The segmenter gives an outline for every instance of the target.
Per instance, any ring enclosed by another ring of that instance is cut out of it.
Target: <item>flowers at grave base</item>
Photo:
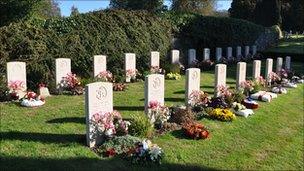
[[[232,92],[230,91],[228,86],[220,85],[217,87],[218,94],[219,92],[219,97],[226,98],[230,97],[232,94]]]
[[[268,83],[269,81],[272,85],[273,84],[275,83],[280,84],[281,79],[279,75],[274,72],[270,72],[268,75]]]
[[[75,75],[77,74],[69,73],[64,77],[63,78],[61,85],[61,86],[66,88],[73,89],[77,86],[80,86],[81,84],[79,78]]]
[[[207,107],[207,106],[210,101],[209,97],[208,99],[208,94],[203,92],[204,91],[197,90],[193,90],[195,91],[192,91],[189,97],[188,101],[188,105],[192,107],[192,108],[197,107]]]
[[[235,114],[246,117],[246,118],[250,115],[254,114],[254,113],[251,109],[247,109],[245,106],[240,103],[234,102],[232,105],[232,109]]]
[[[249,98],[245,99],[244,100],[242,103],[246,108],[251,109],[257,109],[258,107],[258,103],[255,101]]]
[[[256,93],[257,92],[265,89],[266,87],[266,80],[261,76],[257,77],[253,82],[253,88],[252,93]]]
[[[276,86],[278,87],[273,87],[271,91],[274,93],[281,94],[287,94],[287,89],[281,86]]]
[[[240,83],[240,87],[244,94],[248,96],[254,89],[254,82],[251,81],[251,80],[248,80],[244,81]]]
[[[174,80],[179,80],[181,77],[181,75],[177,73],[173,73],[171,72],[167,74],[166,77],[167,79]]]
[[[25,82],[23,81],[18,80],[14,81],[9,81],[8,86],[8,88],[12,91],[16,91],[21,90],[25,88]]]
[[[124,91],[127,87],[127,85],[123,83],[114,83],[113,86],[113,90],[116,91]]]
[[[153,143],[149,140],[146,140],[146,139],[136,144],[134,148],[131,148],[127,154],[130,154],[126,157],[129,157],[134,164],[150,164],[148,163],[160,164],[164,154],[163,150],[156,144],[151,144]]]
[[[39,83],[38,86],[39,89],[42,88],[46,87],[46,84],[42,83]]]
[[[126,77],[132,79],[136,79],[136,76],[140,74],[139,73],[137,69],[128,69],[126,72]]]
[[[164,70],[158,66],[151,66],[150,69],[150,73],[153,74],[160,74],[164,73]]]
[[[98,81],[107,82],[112,82],[113,80],[113,76],[111,72],[109,71],[102,71],[96,76],[96,80]]]
[[[36,107],[41,106],[45,104],[45,100],[39,96],[34,92],[32,91],[28,91],[30,92],[27,92],[25,96],[21,99],[21,105],[27,107]]]
[[[236,118],[235,114],[228,109],[226,109],[216,108],[212,110],[209,114],[210,118],[211,118],[223,121],[233,121],[235,118],[236,120]]]
[[[170,112],[168,107],[164,105],[161,105],[161,103],[157,101],[150,101],[148,105],[148,112],[147,114],[150,121],[150,122],[155,124],[156,125],[160,126],[167,121],[170,117]]]
[[[209,137],[209,132],[207,128],[203,125],[198,123],[192,122],[194,123],[189,123],[184,125],[183,128],[184,131],[186,135],[187,136],[193,139],[205,139]]]
[[[93,125],[99,133],[103,135],[107,138],[111,138],[115,135],[126,135],[128,132],[128,128],[130,124],[130,122],[122,120],[122,118],[119,112],[115,111],[111,112],[100,112],[96,113],[92,116],[91,121]]]
[[[215,97],[217,98],[212,98],[208,104],[208,107],[217,108],[228,108],[229,105],[225,102],[224,98],[220,97]]]

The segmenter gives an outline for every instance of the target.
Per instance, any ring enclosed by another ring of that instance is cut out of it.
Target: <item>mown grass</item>
[[[303,170],[304,133],[303,124],[303,84],[295,89],[289,89],[287,95],[281,95],[270,103],[259,102],[260,108],[256,110],[254,116],[247,118],[238,117],[234,122],[223,122],[205,119],[200,121],[211,129],[211,138],[206,140],[193,140],[185,138],[181,131],[175,131],[154,138],[153,142],[157,143],[165,152],[164,163],[160,166],[136,166],[127,161],[116,158],[101,158],[85,146],[85,129],[84,96],[53,96],[47,99],[47,103],[43,107],[31,109],[22,107],[14,103],[0,103],[1,115],[1,169],[30,170],[65,170],[69,169],[78,170],[172,170],[230,169],[263,170],[269,169],[282,170]],[[143,115],[144,93],[143,82],[130,84],[125,92],[114,92],[114,108],[120,111],[125,118],[133,114]],[[184,104],[184,76],[179,81],[166,80],[165,87],[165,100],[167,105]],[[201,89],[212,94],[213,92],[214,71],[201,73]],[[232,88],[235,84],[235,66],[228,66],[228,83]],[[293,63],[293,68],[303,73],[303,63]],[[251,64],[247,66],[247,77],[251,76]],[[265,61],[261,64],[265,67]]]
[[[279,53],[299,54],[304,54],[304,36],[294,36],[288,39],[284,39],[280,40],[278,45],[277,47],[273,47],[265,50],[264,52]]]

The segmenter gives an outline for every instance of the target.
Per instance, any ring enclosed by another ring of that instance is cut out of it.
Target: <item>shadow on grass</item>
[[[165,98],[165,101],[174,102],[183,102],[186,100],[183,98]]]
[[[3,170],[22,170],[26,169],[27,170],[122,170],[120,171],[129,170],[196,170],[216,170],[218,169],[208,168],[210,167],[191,165],[186,165],[176,164],[164,163],[160,165],[137,165],[133,164],[133,166],[130,161],[123,160],[119,158],[112,158],[102,159],[97,157],[95,158],[88,158],[82,157],[62,159],[50,158],[41,158],[19,157],[14,157],[2,156],[0,165]]]
[[[181,90],[180,91],[176,91],[172,94],[185,94],[185,90]]]
[[[190,138],[185,135],[183,130],[181,128],[180,130],[176,130],[169,133],[176,138],[181,139],[190,139],[188,140],[192,139]]]
[[[46,123],[78,123],[85,124],[85,122],[86,122],[84,117],[66,117],[64,118],[58,118],[47,121]]]
[[[120,111],[143,111],[144,110],[144,106],[114,106],[114,109]]]
[[[13,131],[9,132],[2,132],[0,133],[1,137],[1,140],[11,140],[30,141],[46,143],[65,143],[63,144],[72,143],[77,143],[83,145],[85,145],[85,141],[86,137],[85,134],[60,134],[44,133],[40,133],[22,132]]]

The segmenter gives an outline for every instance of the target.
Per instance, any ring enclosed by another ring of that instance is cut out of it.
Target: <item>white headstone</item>
[[[56,82],[57,88],[61,87],[59,86],[63,79],[63,77],[66,77],[68,73],[71,73],[71,60],[68,58],[57,58],[56,61]]]
[[[39,93],[40,97],[45,98],[51,96],[49,92],[49,89],[46,87],[40,87],[38,90],[38,95]]]
[[[97,131],[97,129],[93,126],[91,121],[94,114],[101,112],[105,113],[108,112],[112,112],[113,110],[113,88],[112,83],[104,82],[97,82],[86,85],[85,90],[85,101],[86,123],[86,132],[87,144],[89,147],[93,147],[100,144],[101,138]]]
[[[188,52],[188,64],[189,66],[193,64],[196,59],[196,50],[194,49],[189,49]]]
[[[276,66],[276,73],[278,73],[282,70],[283,66],[283,58],[282,57],[278,57],[277,59]]]
[[[227,47],[227,59],[231,59],[232,57],[232,47]]]
[[[108,70],[107,69],[107,65],[106,56],[104,55],[95,55],[94,58],[94,77],[96,77],[100,72]]]
[[[159,67],[160,57],[160,53],[156,51],[152,51],[150,55],[151,59],[150,60],[150,67]]]
[[[257,52],[257,47],[258,46],[254,45],[252,47],[252,55],[255,55]]]
[[[261,66],[261,61],[259,60],[254,60],[253,63],[253,76],[252,76],[254,80],[258,78],[259,76],[260,78]]]
[[[152,74],[145,77],[145,111],[147,112],[148,107],[150,102],[152,101],[156,101],[160,103],[162,105],[164,105],[164,75],[158,74]]]
[[[250,51],[250,47],[249,46],[245,46],[245,57],[247,57],[249,55]]]
[[[180,51],[178,50],[171,50],[171,63],[174,64],[179,64],[180,62],[179,60],[180,56]]]
[[[7,83],[13,82],[16,81],[21,81],[22,83],[22,87],[21,91],[26,91],[27,89],[26,71],[26,63],[24,62],[8,62],[7,65]]]
[[[273,66],[273,59],[269,58],[267,58],[266,62],[265,77],[268,81],[269,79],[268,78],[270,73],[272,72]]]
[[[286,56],[285,61],[285,69],[290,70],[291,68],[291,57],[290,56]]]
[[[242,50],[241,46],[237,46],[236,55],[237,59],[240,60],[240,58],[242,55]]]
[[[217,62],[221,60],[220,59],[222,58],[222,48],[217,47],[216,50],[216,60]]]
[[[238,62],[237,64],[237,68],[236,83],[236,88],[238,89],[240,86],[242,82],[246,81],[246,62]]]
[[[200,90],[200,69],[196,68],[190,68],[186,70],[186,84],[185,88],[186,86],[185,96],[186,104],[188,104],[188,101],[190,96],[192,92],[196,90],[196,91]]]
[[[125,74],[127,75],[127,71],[130,70],[135,71],[136,69],[136,57],[135,53],[125,53]],[[126,82],[130,82],[129,78],[127,77],[126,78]]]
[[[226,86],[226,70],[227,66],[224,64],[217,64],[215,67],[215,83],[214,88],[215,86],[214,94],[215,92],[215,96],[216,98],[219,94],[217,90],[218,86]]]
[[[204,48],[204,60],[210,60],[210,49],[208,48]]]

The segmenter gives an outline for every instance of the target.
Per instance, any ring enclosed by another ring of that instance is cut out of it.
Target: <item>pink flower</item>
[[[160,105],[161,104],[157,101],[150,101],[148,107],[148,108],[153,109],[155,109],[159,107]]]
[[[10,81],[8,84],[8,88],[14,90],[22,90],[25,86],[25,85],[24,81],[17,80],[15,81]]]

